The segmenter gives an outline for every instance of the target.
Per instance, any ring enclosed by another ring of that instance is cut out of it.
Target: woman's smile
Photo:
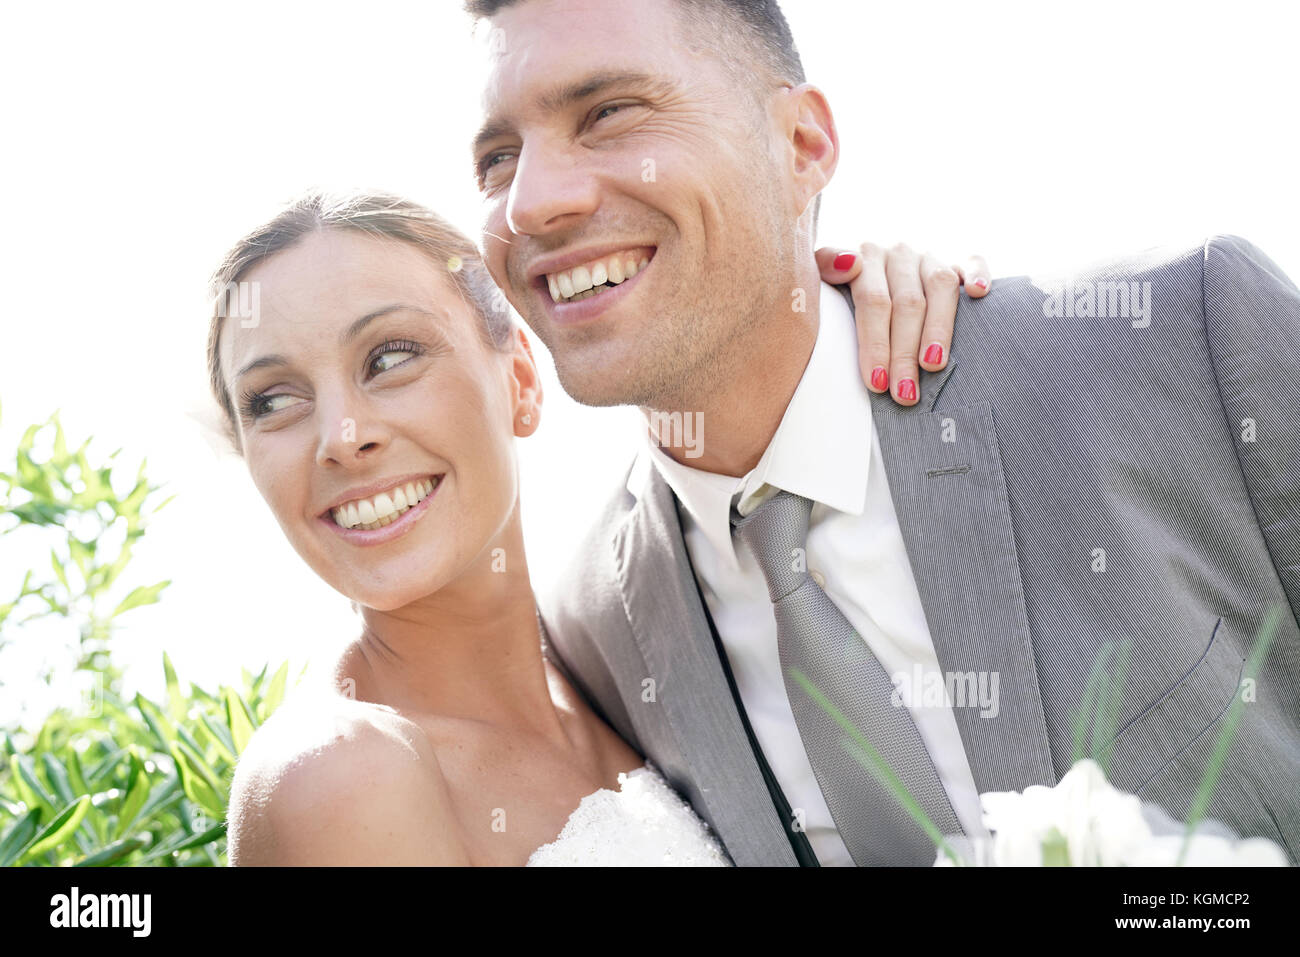
[[[324,511],[317,519],[351,544],[366,546],[386,543],[407,533],[427,510],[443,480],[445,472],[418,478],[389,482],[384,490],[372,495],[359,497],[352,493],[342,502]]]

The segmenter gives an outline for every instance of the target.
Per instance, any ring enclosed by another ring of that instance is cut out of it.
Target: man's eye
[[[507,151],[499,151],[487,155],[479,163],[477,171],[480,185],[486,185],[490,179],[500,175],[497,171],[509,161],[514,158],[514,154]]]
[[[625,112],[630,108],[639,105],[635,103],[613,103],[600,106],[591,114],[590,123],[594,124],[620,111]]]

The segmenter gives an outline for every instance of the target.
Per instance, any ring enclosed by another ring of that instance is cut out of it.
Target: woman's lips
[[[428,509],[438,493],[445,479],[445,474],[439,474],[434,477],[432,490],[413,506],[408,508],[389,524],[376,528],[345,528],[337,523],[329,512],[317,519],[350,544],[365,546],[382,544],[393,540],[407,533]]]

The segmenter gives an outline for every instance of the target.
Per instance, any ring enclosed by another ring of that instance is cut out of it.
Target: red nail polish
[[[974,285],[981,289],[986,290],[988,287],[988,283],[986,279],[980,278],[975,281]]]
[[[916,382],[909,378],[900,381],[898,389],[898,395],[901,400],[906,401],[913,401],[916,397]]]
[[[838,271],[846,271],[852,267],[856,259],[855,254],[849,253],[842,253],[835,258],[833,262],[833,268]]]
[[[924,355],[923,361],[929,364],[937,364],[942,361],[943,353],[943,349],[937,342],[928,347]]]
[[[882,392],[887,390],[889,382],[888,373],[884,367],[876,367],[871,374],[871,383],[874,388]]]

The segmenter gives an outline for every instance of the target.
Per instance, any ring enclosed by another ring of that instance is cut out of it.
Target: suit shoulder
[[[432,747],[417,725],[382,707],[321,693],[285,703],[256,733],[237,765],[228,813],[230,861],[235,865],[330,865],[458,863],[463,851],[453,831],[450,799]]]
[[[1207,239],[1203,247],[1203,264],[1207,284],[1221,278],[1234,276],[1267,277],[1273,281],[1294,290],[1295,285],[1277,264],[1261,250],[1247,239],[1231,234],[1216,234]]]

